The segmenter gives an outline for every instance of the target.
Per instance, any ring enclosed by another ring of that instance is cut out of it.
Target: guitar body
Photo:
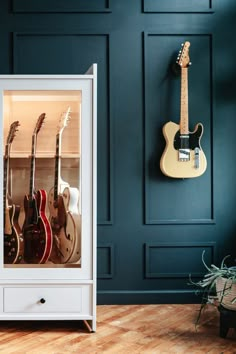
[[[192,178],[197,177],[201,175],[205,172],[207,165],[207,161],[204,153],[201,147],[200,143],[201,137],[203,133],[203,127],[201,123],[197,124],[193,132],[189,132],[189,139],[190,157],[188,161],[181,161],[179,158],[179,152],[178,148],[180,148],[179,143],[180,135],[179,131],[180,127],[179,125],[175,123],[170,121],[164,125],[163,130],[163,134],[165,138],[166,142],[166,146],[161,158],[160,165],[161,170],[166,176],[174,178]],[[196,169],[195,154],[195,148],[199,148],[198,153],[199,165]]]
[[[66,239],[62,238],[61,245],[61,249],[68,253],[68,258],[67,263],[73,263],[79,261],[81,254],[81,216],[78,210],[79,192],[78,188],[66,187],[63,192],[63,199],[66,211],[67,211],[67,221],[65,231],[66,229]],[[67,251],[69,248],[69,252]]]
[[[7,227],[7,234],[6,232],[6,228],[5,226],[4,237],[4,263],[6,264],[10,264],[19,263],[21,262],[23,258],[24,248],[24,241],[22,233],[18,222],[20,211],[20,206],[16,205],[13,204],[6,209],[5,213],[6,221],[9,220],[10,224],[11,227]]]
[[[49,203],[50,221],[52,229],[54,240],[52,253],[50,259],[54,263],[74,263],[79,261],[81,256],[81,216],[79,215],[78,208],[79,192],[77,188],[65,187],[63,193],[58,195],[57,201],[55,204],[54,197],[54,189],[52,188],[49,194]]]
[[[35,192],[32,199],[25,195],[24,201],[25,217],[25,221],[23,225],[23,232],[25,245],[24,250],[24,258],[27,263],[39,264],[44,263],[48,260],[52,249],[52,232],[51,227],[46,215],[46,207],[47,195],[45,190],[38,190],[36,194]]]

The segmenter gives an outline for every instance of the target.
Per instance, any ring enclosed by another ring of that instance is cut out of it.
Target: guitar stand
[[[225,338],[226,338],[227,334],[229,329],[232,328],[236,329],[236,311],[227,309],[220,305],[218,308],[218,309],[220,313],[220,329],[219,331],[220,337]]]

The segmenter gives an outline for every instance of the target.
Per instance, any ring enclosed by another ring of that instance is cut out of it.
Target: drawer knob
[[[40,303],[44,304],[46,301],[44,298],[41,298],[40,301]]]

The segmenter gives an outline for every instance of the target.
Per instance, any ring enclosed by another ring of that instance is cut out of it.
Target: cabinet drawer
[[[11,313],[62,313],[76,313],[91,314],[91,289],[89,285],[77,286],[73,285],[73,286],[60,287],[54,286],[56,287],[5,287],[3,291],[3,296],[4,312]]]

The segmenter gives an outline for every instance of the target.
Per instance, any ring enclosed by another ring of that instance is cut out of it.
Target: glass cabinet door
[[[0,214],[0,320],[72,319],[87,321],[88,328],[95,331],[96,324],[96,148],[97,67],[94,63],[84,75],[0,75],[0,132],[2,139],[0,146],[0,199],[2,207]],[[62,297],[66,297],[65,306],[61,306]]]
[[[2,149],[3,159],[3,242],[2,252],[3,268],[65,268],[82,268],[83,258],[83,246],[82,237],[91,231],[92,226],[83,225],[82,208],[82,176],[84,172],[85,192],[91,190],[91,180],[89,176],[91,172],[91,165],[90,161],[92,147],[89,123],[83,123],[83,90],[79,89],[42,89],[40,85],[39,89],[28,89],[26,84],[26,89],[10,88],[2,89],[2,117],[3,139]],[[91,196],[90,191],[85,199],[84,208],[85,220],[89,219],[92,214]],[[84,109],[90,114],[86,119],[91,120],[92,107]],[[83,124],[85,129],[84,146],[82,142],[82,130]],[[84,171],[81,155],[84,147]],[[88,248],[92,241],[87,235],[88,239]],[[89,105],[89,100],[85,99]],[[88,154],[86,158],[86,149]]]

